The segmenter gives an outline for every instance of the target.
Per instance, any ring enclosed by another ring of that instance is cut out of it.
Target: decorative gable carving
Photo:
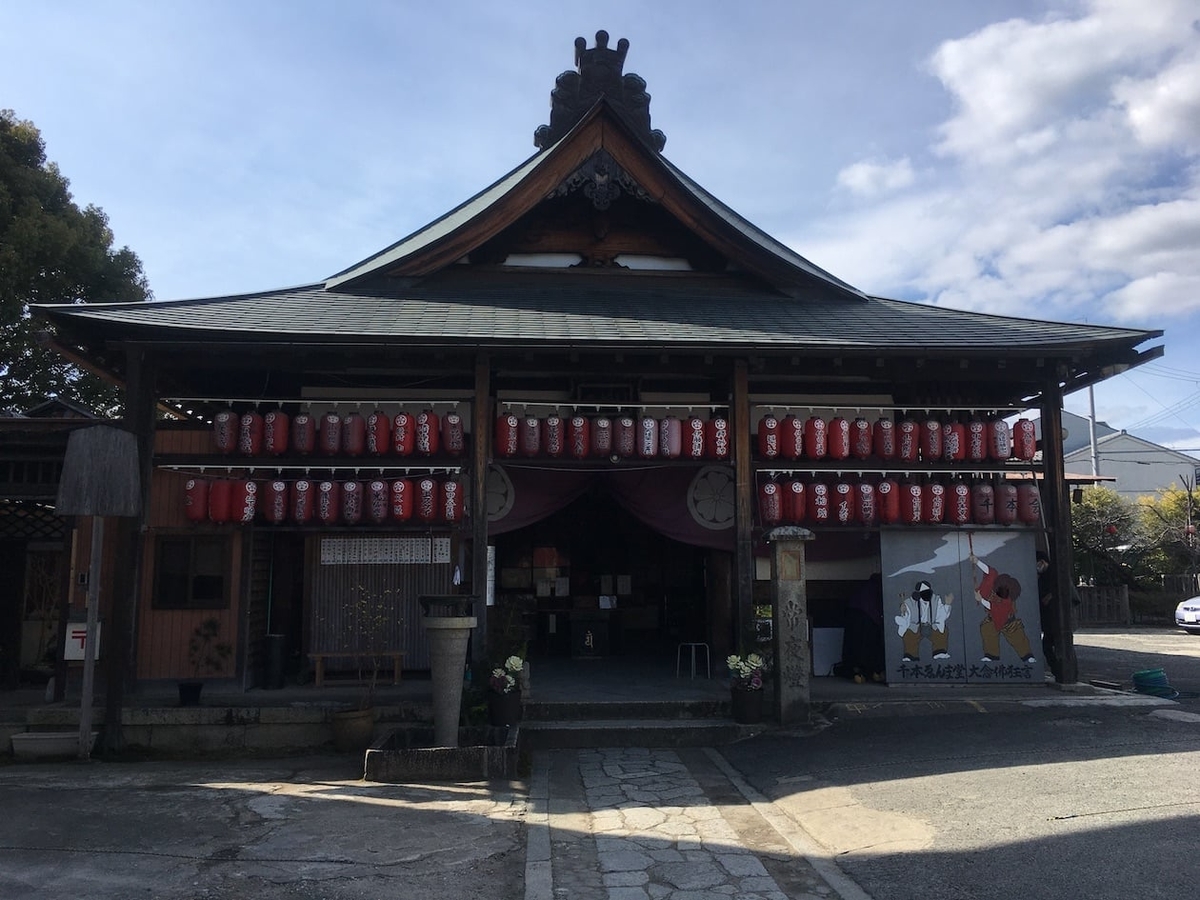
[[[599,149],[549,194],[548,198],[563,196],[582,190],[583,194],[591,200],[595,210],[607,210],[622,193],[645,202],[656,202],[613,158],[605,149]]]
[[[635,73],[621,74],[630,42],[622,37],[615,50],[608,47],[609,34],[603,30],[596,32],[596,47],[587,50],[585,37],[575,39],[575,59],[576,71],[568,70],[559,75],[552,91],[550,124],[540,126],[535,130],[534,143],[541,150],[558,142],[602,97],[623,116],[641,137],[657,152],[662,152],[666,138],[661,130],[651,130],[649,107],[651,97],[646,91],[646,81]]]

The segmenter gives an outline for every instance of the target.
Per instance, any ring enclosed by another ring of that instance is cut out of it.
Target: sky
[[[1200,455],[1200,25],[1200,0],[750,0],[456,2],[271,0],[5,0],[0,11],[0,105],[35,123],[79,204],[100,206],[109,217],[115,244],[137,252],[155,297],[163,300],[252,292],[320,281],[404,237],[480,191],[534,154],[533,130],[549,121],[549,97],[557,75],[573,66],[574,40],[602,29],[631,43],[624,69],[647,80],[653,127],[666,132],[664,156],[733,209],[822,268],[871,294],[1007,315],[1164,331],[1165,356],[1065,399],[1066,410],[1096,418],[1148,440]]]

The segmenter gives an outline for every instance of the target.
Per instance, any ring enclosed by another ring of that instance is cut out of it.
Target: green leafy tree
[[[1072,506],[1072,539],[1077,575],[1098,585],[1131,585],[1152,574],[1147,564],[1154,537],[1147,532],[1139,506],[1107,487],[1097,486],[1084,489],[1081,502]]]
[[[101,412],[113,412],[119,404],[119,391],[94,375],[82,371],[36,340],[36,333],[47,326],[30,318],[30,303],[93,303],[146,300],[150,294],[138,257],[128,247],[112,250],[113,236],[103,210],[91,205],[81,210],[72,199],[68,181],[47,158],[40,131],[30,122],[17,119],[12,110],[0,110],[0,342],[0,411],[19,412],[52,396],[72,400]]]
[[[1199,571],[1200,549],[1195,531],[1188,528],[1196,522],[1200,509],[1196,509],[1194,493],[1173,485],[1155,496],[1142,498],[1138,503],[1143,526],[1151,544],[1147,560],[1156,575],[1190,574]]]

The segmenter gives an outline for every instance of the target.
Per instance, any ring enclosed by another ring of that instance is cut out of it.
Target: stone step
[[[520,743],[523,750],[548,749],[571,749],[609,747],[697,747],[726,745],[761,732],[765,725],[740,725],[727,718],[714,718],[693,720],[640,718],[622,719],[524,720],[520,726]]]
[[[524,722],[622,719],[627,720],[690,720],[727,719],[731,716],[729,699],[624,701],[618,702],[590,701],[539,701],[531,699],[524,702],[522,715]]]

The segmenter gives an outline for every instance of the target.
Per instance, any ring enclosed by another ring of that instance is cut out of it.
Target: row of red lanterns
[[[282,410],[273,410],[264,414],[254,411],[239,414],[232,410],[225,410],[214,416],[213,435],[217,452],[225,455],[236,454],[248,456],[316,455],[321,456],[463,456],[466,448],[466,433],[462,416],[453,410],[440,417],[430,409],[418,413],[400,412],[393,416],[378,410],[365,415],[355,412],[344,415],[331,411],[318,416],[306,411],[290,416]]]
[[[731,436],[728,419],[718,416],[708,419],[692,416],[686,419],[670,416],[660,419],[647,415],[637,417],[626,415],[589,417],[577,414],[568,417],[552,414],[543,418],[506,412],[496,418],[494,437],[494,451],[497,458],[535,457],[602,458],[728,459],[731,451]]]
[[[457,479],[423,476],[418,478],[378,479],[363,482],[299,479],[293,481],[189,478],[185,483],[184,505],[186,518],[193,523],[249,523],[259,519],[270,524],[327,525],[383,524],[387,522],[433,524],[458,524],[463,519],[465,498],[461,483]]]
[[[793,478],[761,483],[758,490],[759,522],[765,527],[787,524],[877,525],[881,524],[928,525],[1037,525],[1041,520],[1041,502],[1039,490],[1034,483],[1015,484],[1002,480],[995,484],[991,480],[917,483],[886,478],[875,481],[854,482],[843,480],[831,483]]]
[[[805,419],[792,415],[781,418],[769,413],[759,420],[757,431],[758,456],[763,460],[792,459],[868,459],[895,460],[906,463],[944,461],[955,462],[1005,461],[1011,459],[1032,460],[1036,451],[1035,425],[1032,420],[1021,418],[1011,426],[1003,419],[944,422],[933,416],[917,419],[906,417],[896,421],[883,416],[873,423],[860,416],[851,420],[838,416],[827,421],[815,415]]]

